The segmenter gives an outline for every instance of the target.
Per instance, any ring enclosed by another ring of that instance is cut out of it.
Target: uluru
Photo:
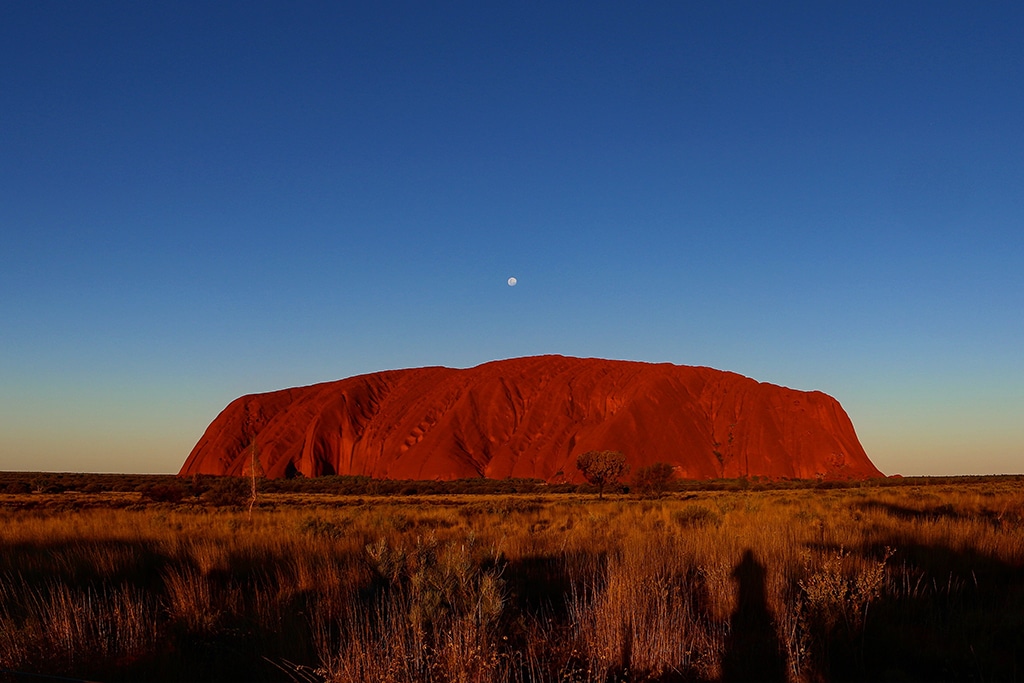
[[[854,479],[883,476],[865,454],[849,417],[835,398],[818,391],[798,391],[712,368],[548,355],[495,361],[466,369],[430,367],[377,372],[324,383],[240,397],[229,404],[209,426],[181,468],[180,474],[241,475],[248,466],[253,441],[266,477],[357,475],[394,479],[447,480],[466,478],[534,478],[550,482],[583,481],[574,464],[578,455],[590,450],[621,450],[633,470],[660,461],[674,466],[677,477],[699,479],[738,477]]]

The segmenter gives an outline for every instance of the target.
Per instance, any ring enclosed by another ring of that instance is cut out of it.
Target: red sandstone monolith
[[[863,450],[848,416],[836,400],[821,392],[797,391],[711,368],[553,356],[540,356],[497,361],[466,369],[435,367],[379,372],[336,381],[237,398],[209,426],[182,467],[180,474],[241,475],[251,455],[248,446],[254,437],[266,476],[364,475],[390,479],[535,478],[551,482],[583,480],[575,465],[576,456],[591,449],[623,451],[633,470],[659,461],[672,464],[678,477],[865,478],[882,476]]]

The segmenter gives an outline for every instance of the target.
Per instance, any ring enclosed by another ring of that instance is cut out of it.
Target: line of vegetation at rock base
[[[560,682],[766,680],[802,682],[861,680],[1015,680],[1024,669],[1024,485],[1019,476],[856,485],[836,489],[798,488],[676,490],[659,497],[566,493],[407,495],[337,495],[263,492],[250,518],[243,504],[213,505],[202,496],[160,503],[133,491],[0,494],[0,671],[106,681]]]
[[[331,475],[312,478],[260,479],[259,490],[268,493],[321,493],[339,495],[431,495],[558,494],[597,493],[597,488],[589,484],[549,483],[539,479],[508,478],[504,479],[472,478],[452,480],[408,480],[380,479],[358,475]],[[219,488],[241,488],[240,477],[203,475],[74,473],[0,471],[0,494],[140,492],[152,487],[170,487],[180,489],[185,499],[199,489],[203,492]],[[908,486],[936,486],[1024,481],[1024,474],[1011,475],[988,475],[889,477],[862,479],[802,479],[755,477],[723,479],[672,479],[662,484],[660,492],[674,493],[705,491],[854,488]],[[648,493],[636,480],[642,469],[629,482],[610,488],[613,493]]]

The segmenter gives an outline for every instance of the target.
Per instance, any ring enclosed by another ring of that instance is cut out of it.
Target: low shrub
[[[686,528],[704,527],[709,526],[717,527],[721,525],[722,521],[721,514],[702,505],[689,504],[672,513],[672,519],[680,526]]]
[[[220,507],[244,505],[248,501],[250,493],[249,484],[245,479],[238,477],[221,477],[216,480],[202,496],[209,504]]]
[[[169,503],[178,503],[182,501],[185,496],[186,492],[182,486],[171,483],[166,484],[151,484],[140,487],[139,490],[143,498],[154,502]]]
[[[633,480],[633,486],[642,494],[659,496],[663,494],[674,474],[674,468],[668,463],[658,462],[637,470]]]
[[[328,538],[334,540],[341,538],[345,535],[346,529],[345,525],[334,522],[318,517],[308,517],[301,522],[298,527],[300,532],[308,535]]]

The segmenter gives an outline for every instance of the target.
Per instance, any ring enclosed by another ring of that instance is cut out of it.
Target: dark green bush
[[[210,504],[218,507],[243,505],[248,501],[250,493],[250,486],[248,481],[239,477],[219,477],[202,497]]]
[[[139,490],[143,498],[154,502],[173,503],[178,503],[182,501],[186,494],[186,490],[180,485],[176,483],[166,483],[164,484],[151,484],[142,486]]]
[[[4,488],[4,493],[15,495],[23,495],[32,493],[32,487],[28,482],[20,481],[8,483]]]
[[[659,495],[663,494],[674,473],[674,468],[669,464],[661,462],[657,462],[651,465],[643,467],[637,470],[633,480],[633,485],[640,493],[650,495]]]

